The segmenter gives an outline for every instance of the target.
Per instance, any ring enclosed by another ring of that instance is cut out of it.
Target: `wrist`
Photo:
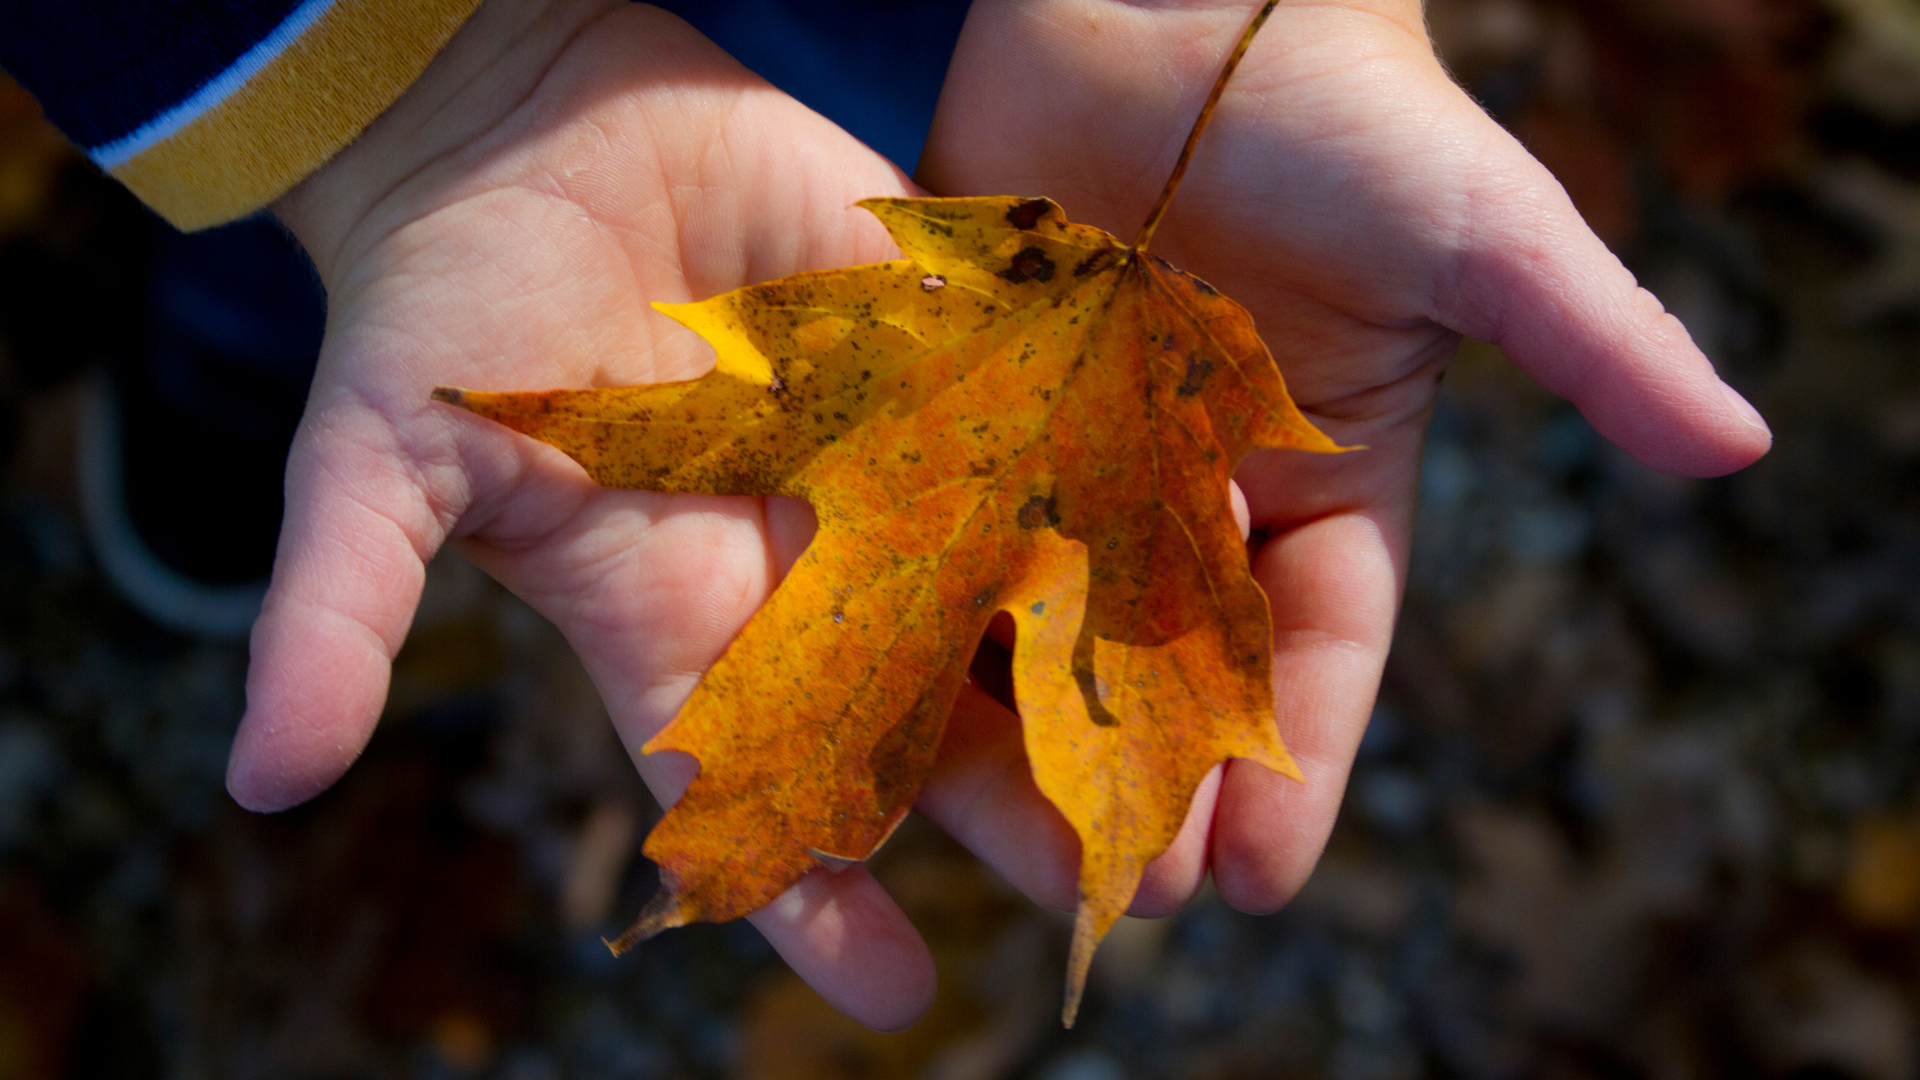
[[[576,34],[605,11],[624,6],[616,0],[485,0],[430,64],[420,77],[350,144],[269,207],[304,245],[330,292],[336,286],[341,269],[380,238],[431,204],[432,192],[456,172],[452,166],[523,104]]]

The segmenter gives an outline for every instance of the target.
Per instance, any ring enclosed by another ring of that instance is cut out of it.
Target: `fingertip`
[[[931,953],[909,920],[863,866],[837,872],[821,869],[810,871],[771,904],[748,917],[798,975],[835,1008],[855,1020],[881,1031],[898,1031],[914,1024],[932,1004],[938,981]]]
[[[1255,576],[1272,600],[1275,637],[1273,672],[1276,717],[1282,738],[1303,779],[1293,779],[1251,760],[1231,760],[1221,780],[1209,854],[1214,881],[1223,899],[1236,910],[1265,915],[1285,905],[1304,884],[1326,843],[1341,804],[1348,773],[1374,701],[1389,643],[1399,587],[1394,550],[1404,544],[1405,521],[1396,513],[1331,515],[1270,539],[1255,559]]]
[[[1677,375],[1663,395],[1671,399],[1689,399],[1678,416],[1662,419],[1654,408],[1645,409],[1647,416],[1620,416],[1633,410],[1633,402],[1618,402],[1607,413],[1582,403],[1581,409],[1599,432],[1648,468],[1672,475],[1700,479],[1724,476],[1742,470],[1766,455],[1772,447],[1773,435],[1762,415],[1744,396],[1713,374],[1709,365],[1698,379]],[[1661,388],[1648,386],[1643,394],[1662,393]]]
[[[1137,918],[1158,918],[1173,914],[1189,903],[1198,892],[1207,872],[1207,847],[1224,769],[1223,765],[1216,765],[1202,779],[1196,790],[1180,831],[1168,849],[1149,863],[1127,913]]]
[[[1719,388],[1734,418],[1743,430],[1736,429],[1730,432],[1733,453],[1739,463],[1734,466],[1734,471],[1756,461],[1770,450],[1773,442],[1773,434],[1762,414],[1745,396],[1722,380]]]
[[[244,809],[257,813],[273,813],[296,806],[312,796],[306,784],[294,785],[286,783],[271,762],[262,760],[265,755],[258,748],[247,745],[246,732],[249,725],[257,726],[259,722],[243,718],[241,734],[236,735],[235,744],[231,750],[225,778],[226,789],[235,802]]]
[[[1432,314],[1445,327],[1494,344],[1550,391],[1574,403],[1598,432],[1646,466],[1670,474],[1698,477],[1722,476],[1751,464],[1771,447],[1771,434],[1756,410],[1722,382],[1685,327],[1587,226],[1558,182],[1516,142],[1502,133],[1467,201],[1477,209],[1441,275]]]
[[[391,672],[387,653],[357,624],[331,626],[326,612],[291,613],[270,603],[253,633],[247,690],[248,704],[231,748],[226,779],[227,791],[242,807],[259,812],[275,812],[306,802],[337,781],[366,746],[383,708]]]
[[[916,809],[981,859],[1010,884],[1041,905],[1064,911],[1073,911],[1077,898],[1077,868],[1080,858],[1079,841],[1070,824],[1037,787],[1025,751],[1020,719],[970,681],[958,696],[931,775],[919,794]]]
[[[1299,891],[1317,860],[1319,845],[1313,843],[1313,830],[1281,829],[1274,833],[1260,826],[1297,818],[1304,786],[1253,762],[1233,761],[1224,782],[1231,785],[1233,813],[1220,815],[1212,839],[1212,873],[1216,889],[1232,909],[1254,915],[1272,914],[1285,906]]]

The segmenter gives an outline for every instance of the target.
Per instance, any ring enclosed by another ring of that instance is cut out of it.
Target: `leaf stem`
[[[1251,19],[1224,65],[1199,113],[1168,180],[1131,246],[1137,251],[1144,250],[1164,215],[1187,169],[1200,137],[1207,126],[1229,80],[1250,46],[1255,36],[1277,6],[1280,0],[1266,0]]]

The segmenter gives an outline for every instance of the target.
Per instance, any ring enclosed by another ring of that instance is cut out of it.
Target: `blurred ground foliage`
[[[111,1077],[865,1078],[1714,1078],[1906,1080],[1920,1073],[1920,5],[1912,0],[1431,0],[1430,21],[1453,72],[1560,176],[1587,217],[1773,422],[1776,450],[1747,473],[1704,484],[1655,476],[1608,448],[1573,411],[1528,384],[1492,349],[1468,343],[1449,379],[1429,444],[1412,584],[1386,685],[1327,859],[1296,905],[1275,918],[1241,917],[1209,898],[1169,921],[1124,923],[1104,950],[1077,1030],[1052,1026],[1065,931],[917,823],[885,851],[879,871],[931,939],[945,974],[941,1001],[915,1030],[879,1037],[834,1016],[742,926],[680,930],[615,963],[596,942],[652,891],[651,871],[633,852],[653,816],[583,674],[553,630],[455,557],[438,561],[379,736],[344,784],[307,807],[269,819],[237,811],[220,792],[226,742],[241,706],[244,649],[179,640],[144,623],[105,591],[77,526],[71,446],[77,379],[135,337],[142,264],[136,206],[62,147],[18,91],[0,91],[0,680],[0,1078]]]

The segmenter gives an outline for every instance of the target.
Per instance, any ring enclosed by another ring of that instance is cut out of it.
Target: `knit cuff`
[[[178,228],[189,230],[221,224],[263,207],[317,169],[354,138],[410,86],[475,8],[480,0],[304,0],[272,32],[194,94],[126,136],[88,151],[93,160]]]

